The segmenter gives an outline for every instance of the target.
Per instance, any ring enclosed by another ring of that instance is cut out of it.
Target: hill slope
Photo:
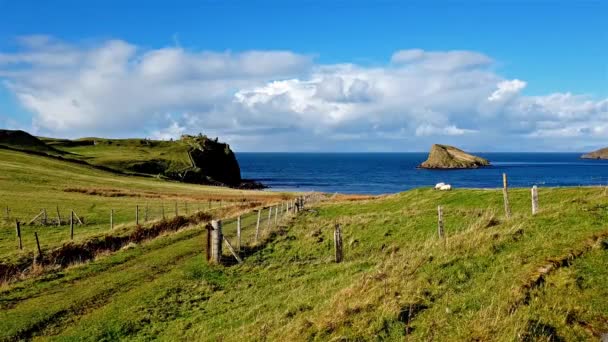
[[[39,232],[42,249],[58,247],[70,239],[69,220],[71,209],[86,222],[84,226],[75,226],[75,241],[81,241],[110,231],[110,213],[113,212],[113,222],[117,229],[125,224],[135,229],[135,210],[139,206],[141,221],[158,219],[163,216],[174,217],[177,211],[183,214],[191,214],[198,209],[214,209],[248,201],[266,202],[279,200],[284,194],[265,192],[240,190],[220,187],[188,184],[160,180],[148,177],[127,176],[103,171],[90,166],[11,150],[0,149],[0,270],[2,263],[10,263],[33,254],[34,232]],[[38,219],[35,225],[26,225],[30,220],[38,215],[43,209],[47,212],[48,221],[54,223],[44,226],[40,225]],[[19,220],[22,224],[23,250],[16,249],[15,220]],[[59,214],[62,225],[56,223]]]
[[[42,141],[38,138],[33,136],[26,132],[19,130],[8,130],[0,129],[0,145],[15,149],[22,150],[40,152],[48,153],[54,155],[63,154],[62,152],[55,149],[49,146]]]
[[[189,183],[219,185],[247,188],[261,188],[261,184],[251,181],[244,181],[241,177],[239,165],[233,152],[227,144],[219,142],[217,138],[212,140],[203,135],[195,136],[184,135],[178,141],[160,141],[145,139],[120,139],[84,138],[75,140],[48,138],[37,138],[23,131],[0,130],[0,146],[4,145],[10,148],[61,157],[68,161],[74,161],[91,164],[106,169],[111,169],[128,174],[146,175],[171,179]]]
[[[510,191],[513,216],[507,220],[502,213],[501,191],[459,190],[447,193],[428,190],[415,190],[396,195],[354,202],[337,200],[319,205],[271,234],[271,240],[244,254],[244,264],[231,266],[208,266],[204,260],[202,236],[185,231],[58,274],[5,287],[0,294],[0,338],[51,337],[57,339],[164,339],[241,341],[246,340],[403,340],[472,341],[595,340],[608,331],[608,268],[608,208],[603,188],[544,189],[540,188],[541,211],[535,217],[530,214],[529,189],[518,189]],[[333,226],[341,223],[344,239],[345,261],[339,264],[333,263]],[[443,206],[447,240],[437,239],[437,205]]]

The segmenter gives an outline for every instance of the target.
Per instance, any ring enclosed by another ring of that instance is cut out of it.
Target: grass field
[[[603,188],[540,188],[540,214],[530,215],[530,189],[514,189],[509,192],[513,215],[509,220],[503,214],[502,192],[498,190],[460,190],[445,192],[422,189],[371,199],[339,197],[317,204],[293,218],[287,215],[277,227],[272,227],[258,244],[252,243],[255,212],[243,217],[244,239],[248,244],[243,264],[208,265],[204,258],[204,227],[194,226],[97,258],[92,262],[54,270],[0,287],[0,339],[107,340],[267,340],[288,341],[307,340],[516,341],[595,341],[608,331],[608,196]],[[125,190],[191,198],[214,196],[280,196],[259,192],[252,193],[109,175],[96,170],[80,169],[68,175],[68,165],[51,165],[56,162],[10,153],[0,154],[1,168],[15,173],[1,175],[1,196],[17,208],[39,208],[45,203],[52,205],[64,196],[72,196],[84,209],[99,199],[138,202],[134,198],[113,198],[62,191],[66,187],[120,188],[123,179]],[[342,225],[345,259],[341,264],[333,262],[333,225]],[[446,239],[437,238],[437,205],[443,205]],[[231,219],[225,226],[226,235],[234,244],[235,226]],[[23,200],[10,200],[22,191]],[[88,172],[82,179],[75,175]]]
[[[136,211],[139,206],[139,220],[143,225],[147,216],[149,222],[160,219],[163,213],[167,217],[174,217],[176,207],[179,215],[187,215],[199,210],[212,211],[248,202],[275,203],[288,197],[284,194],[256,191],[243,191],[224,188],[177,183],[150,178],[116,175],[82,165],[0,149],[0,203],[1,207],[0,234],[0,262],[9,262],[34,253],[35,247],[34,231],[38,233],[42,249],[46,250],[60,245],[70,239],[69,218],[71,209],[86,222],[84,226],[75,225],[75,241],[82,241],[110,232],[110,214],[113,209],[114,234],[125,234],[135,229]],[[48,222],[57,222],[57,209],[60,214],[62,226],[54,224],[42,226],[39,219],[32,225],[24,225],[43,210],[47,211]],[[18,250],[15,229],[15,220],[23,222],[21,227],[24,250]]]
[[[112,139],[88,138],[66,142],[62,140],[43,138],[42,140],[50,146],[64,152],[71,153],[73,157],[81,159],[95,165],[100,165],[123,171],[128,171],[135,161],[164,160],[169,164],[167,170],[170,171],[178,171],[192,166],[188,157],[186,144],[181,141],[150,141],[142,139]]]

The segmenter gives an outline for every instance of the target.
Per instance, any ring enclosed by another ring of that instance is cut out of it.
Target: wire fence
[[[52,249],[74,240],[85,241],[96,236],[107,235],[127,235],[133,232],[137,226],[149,227],[158,222],[165,220],[170,220],[178,216],[188,217],[198,212],[206,212],[211,215],[216,211],[241,206],[254,205],[259,202],[240,200],[228,201],[224,200],[192,201],[141,201],[115,202],[81,203],[64,203],[42,205],[38,207],[13,207],[6,205],[1,208],[0,231],[0,261],[14,259],[22,255],[34,252],[39,244],[42,250]]]
[[[78,248],[92,249],[89,254],[93,255],[107,249],[111,251],[129,242],[137,242],[156,237],[165,231],[177,231],[190,225],[203,223],[212,218],[223,218],[224,241],[230,246],[232,241],[236,249],[235,253],[256,245],[271,234],[273,230],[283,224],[303,207],[305,196],[296,199],[286,200],[261,207],[262,203],[254,200],[218,201],[166,201],[137,203],[126,203],[122,206],[115,208],[111,205],[82,207],[75,203],[74,207],[55,205],[42,208],[38,210],[30,208],[13,211],[7,205],[4,210],[6,227],[0,230],[0,267],[3,262],[23,264],[33,256],[35,262],[50,251],[70,252],[70,246],[65,246],[66,242],[77,240]],[[76,254],[75,258],[81,260],[82,256]],[[4,278],[11,276],[5,273]]]
[[[68,205],[53,204],[24,208],[13,208],[8,204],[2,207],[2,226],[12,228],[17,220],[23,226],[48,227],[69,225],[72,211],[76,215],[77,224],[90,226],[99,225],[115,226],[132,223],[140,224],[156,220],[169,218],[181,215],[190,215],[196,212],[245,204],[253,202],[246,200],[231,201],[210,200],[206,201],[144,201],[130,205],[123,204],[114,206],[110,205],[86,205],[75,203]]]
[[[304,209],[305,204],[309,204],[325,199],[321,194],[309,194],[308,195],[299,197],[291,201],[280,202],[275,205],[251,211],[230,219],[212,223],[207,232],[207,260],[212,263],[223,263],[226,256],[222,251],[222,239],[230,253],[238,263],[242,263],[242,258],[260,246],[258,243],[267,239],[281,226],[285,226],[287,221],[299,212]]]

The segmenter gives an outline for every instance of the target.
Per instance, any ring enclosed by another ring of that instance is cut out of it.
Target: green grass
[[[428,190],[416,190],[372,200],[324,203],[284,224],[240,265],[211,267],[204,260],[204,239],[200,227],[159,238],[86,264],[6,286],[0,296],[2,338],[35,337],[63,340],[263,340],[378,340],[484,340],[595,340],[608,330],[607,284],[608,241],[604,238],[591,244],[591,237],[608,233],[608,198],[600,188],[540,189],[541,212],[533,217],[530,213],[529,189],[516,189],[509,192],[514,216],[507,221],[502,212],[502,193],[496,190],[459,190],[445,193]],[[561,258],[576,250],[585,252],[547,274],[538,286],[526,287],[548,261]],[[333,263],[333,225],[342,224],[346,260],[340,264]],[[447,241],[437,239],[436,205],[444,206]],[[251,247],[256,214],[243,217],[243,240]],[[235,225],[233,220],[225,224],[226,235],[234,244]]]
[[[158,177],[181,180],[185,171],[196,172],[200,173],[197,183],[207,181],[206,176],[236,186],[240,180],[238,165],[230,148],[227,144],[219,143],[217,138],[212,140],[203,135],[193,136],[182,136],[179,140],[173,141],[152,140],[148,139],[109,139],[92,137],[73,140],[41,137],[35,137],[26,132],[5,130],[0,130],[0,148],[21,151],[26,151],[32,154],[51,156],[76,163],[91,165],[104,170],[109,170],[123,174]],[[207,155],[197,156],[190,160],[190,152],[196,146],[200,152],[204,150]],[[231,173],[227,177],[221,178],[227,173]]]
[[[89,138],[80,140],[83,142],[95,140],[96,145],[90,144],[85,144],[78,146],[72,146],[69,144],[53,143],[53,140],[47,140],[49,145],[57,148],[62,151],[71,153],[76,157],[92,164],[104,166],[124,171],[130,171],[134,163],[152,160],[165,160],[168,164],[167,171],[179,171],[191,166],[187,151],[188,147],[186,143],[182,141],[151,141],[140,139],[111,139]]]
[[[276,202],[284,195],[275,193],[255,191],[243,191],[217,187],[193,185],[141,177],[116,175],[78,164],[6,150],[0,150],[0,262],[12,262],[24,256],[33,254],[36,246],[33,232],[38,232],[42,249],[46,250],[59,246],[70,239],[69,219],[70,211],[74,210],[77,215],[85,220],[85,226],[75,225],[75,241],[82,241],[110,232],[110,212],[114,209],[114,234],[126,234],[135,228],[136,209],[138,205],[140,223],[144,223],[146,212],[149,221],[161,219],[163,211],[166,217],[174,216],[176,203],[180,215],[191,214],[198,210],[216,209],[248,201]],[[21,228],[24,250],[18,250],[15,229],[15,219],[26,224],[39,213],[46,208],[48,220],[57,220],[57,208],[63,221],[62,226],[42,226],[38,220],[33,226],[23,224]]]

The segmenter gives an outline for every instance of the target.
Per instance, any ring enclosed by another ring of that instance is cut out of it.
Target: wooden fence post
[[[509,202],[508,191],[508,183],[507,174],[503,172],[503,195],[505,214],[507,219],[511,217],[511,211]]]
[[[72,211],[74,215],[74,216],[79,223],[81,225],[85,224],[83,222],[77,214],[72,210]]]
[[[161,214],[162,220],[165,220],[164,203],[161,202]]]
[[[178,205],[177,200],[174,205],[175,211],[175,215],[177,218],[178,214]]]
[[[279,207],[278,204],[275,208],[275,226],[279,225],[278,224],[278,213]]]
[[[60,211],[58,207],[58,204],[56,207],[56,211],[58,223],[58,226],[61,226],[61,220]]]
[[[73,240],[74,234],[74,212],[75,211],[71,210],[70,219],[70,239]]]
[[[136,225],[139,225],[139,207],[140,206],[136,205],[136,216],[135,214],[136,221]]]
[[[212,256],[211,253],[212,245],[211,240],[212,242],[212,234],[213,228],[211,224],[209,222],[205,227],[207,231],[206,244],[206,259],[209,264],[210,261]]]
[[[444,230],[443,213],[442,206],[438,206],[438,235],[440,239],[443,239],[444,237]]]
[[[148,204],[146,204],[144,212],[144,222],[147,222],[148,220]]]
[[[242,259],[240,258],[238,254],[234,249],[228,240],[224,237],[222,237],[232,255],[233,255],[239,264],[243,263],[242,262]]]
[[[335,261],[336,263],[340,263],[343,259],[342,238],[340,226],[340,224],[336,224],[335,226],[334,233],[334,237],[335,257]]]
[[[17,219],[16,221],[16,233],[18,241],[18,246],[19,250],[22,250],[22,239],[21,234],[20,223]]]
[[[220,264],[221,260],[222,250],[222,242],[223,238],[222,233],[222,222],[218,220],[212,220],[211,224],[213,229],[211,233],[211,262],[213,263]]]
[[[113,217],[114,211],[115,210],[111,209],[110,216],[110,229],[113,230],[114,223],[113,221]]]
[[[238,252],[240,252],[241,246],[241,218],[240,214],[237,218],[237,244],[236,248]]]
[[[41,209],[41,212],[28,222],[28,225],[32,225],[38,218],[42,216],[44,212]]]
[[[42,253],[41,249],[37,232],[35,232],[35,238],[37,246],[38,256],[39,260],[43,259],[42,258]]]
[[[272,208],[271,206],[269,207],[268,220],[267,229],[269,230],[271,226],[272,212]]]
[[[538,189],[536,185],[534,185],[531,190],[532,204],[532,215],[536,215],[538,211]]]
[[[261,217],[261,213],[262,209],[258,210],[257,221],[256,225],[255,238],[255,243],[259,242],[258,241],[259,235],[260,221]]]

